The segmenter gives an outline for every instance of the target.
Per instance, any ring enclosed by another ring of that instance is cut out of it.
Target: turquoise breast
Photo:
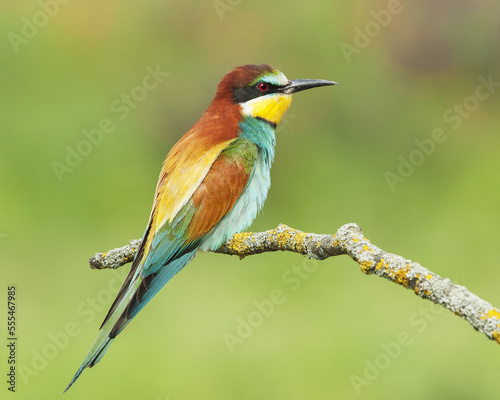
[[[253,221],[264,204],[269,189],[271,184],[270,175],[270,170],[272,162],[274,158],[275,136],[275,130],[268,122],[247,116],[239,125],[241,130],[240,136],[250,140],[258,146],[258,154],[254,164],[252,172],[246,187],[230,212],[223,218],[204,242],[200,248],[205,251],[217,249],[228,239],[236,233],[244,231]]]

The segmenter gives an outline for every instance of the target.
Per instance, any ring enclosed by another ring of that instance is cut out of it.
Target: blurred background
[[[251,227],[252,232],[270,229],[282,223],[307,232],[334,233],[343,223],[356,222],[375,245],[414,260],[499,307],[498,235],[500,188],[500,3],[486,0],[427,1],[275,2],[230,0],[183,2],[55,1],[23,2],[4,0],[1,6],[1,45],[0,239],[2,296],[6,305],[7,285],[17,286],[17,399],[53,399],[61,394],[96,337],[99,326],[129,269],[92,271],[87,258],[140,237],[147,223],[160,166],[169,149],[199,117],[211,100],[220,78],[237,65],[264,62],[281,68],[289,79],[318,78],[339,81],[340,85],[297,94],[280,127],[269,195],[264,209]],[[316,263],[290,253],[264,254],[243,259],[208,253],[201,254],[150,303],[118,338],[98,366],[85,372],[64,398],[211,399],[282,399],[389,398],[498,399],[500,349],[458,317],[389,282],[360,273],[358,265],[344,256]],[[7,373],[7,352],[0,369]]]

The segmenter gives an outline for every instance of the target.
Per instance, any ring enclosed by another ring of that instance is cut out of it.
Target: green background
[[[114,271],[90,271],[87,258],[141,236],[148,218],[160,166],[169,149],[199,117],[212,98],[218,80],[236,65],[265,62],[281,68],[288,78],[321,78],[341,82],[337,87],[317,89],[297,94],[278,134],[271,189],[264,209],[251,227],[252,231],[271,229],[282,223],[307,232],[333,233],[344,223],[357,222],[371,241],[387,251],[397,253],[463,285],[481,297],[499,306],[498,232],[500,188],[499,128],[500,90],[495,86],[487,99],[473,98],[481,77],[500,83],[500,3],[489,1],[282,1],[104,2],[95,0],[62,4],[44,21],[42,3],[6,0],[1,5],[0,80],[0,196],[1,308],[6,321],[7,284],[17,285],[18,347],[17,399],[57,399],[83,359],[129,267]],[[498,399],[500,349],[458,317],[389,282],[360,273],[358,265],[345,256],[314,263],[294,254],[274,253],[239,259],[215,254],[201,254],[149,304],[114,343],[99,366],[86,371],[64,397],[68,399],[312,399],[386,398]],[[104,118],[112,121],[114,128],[59,180],[52,163],[65,164],[68,152],[86,140],[82,130],[96,129]],[[110,106],[125,94],[138,93],[149,66],[170,73],[122,121]],[[231,353],[223,334],[235,334],[240,321],[256,315],[256,302],[267,305],[273,291],[281,293],[280,302]],[[439,127],[447,140],[436,144],[433,153],[418,159],[416,141],[427,141]],[[420,164],[390,187],[386,178],[412,157]],[[11,42],[34,17],[41,26],[33,36],[14,47]],[[7,372],[7,354],[2,343],[1,371]],[[454,109],[465,102],[471,111],[460,116]],[[6,336],[6,322],[0,322],[2,337]],[[357,50],[347,55],[348,44]],[[298,276],[292,285],[286,277]]]

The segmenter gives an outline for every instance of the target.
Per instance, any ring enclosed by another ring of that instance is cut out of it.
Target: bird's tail
[[[80,375],[85,368],[94,366],[103,356],[106,351],[111,344],[114,339],[109,337],[107,334],[103,336],[102,332],[97,338],[82,364],[72,379],[64,391],[65,392],[68,390]]]
[[[85,368],[92,367],[99,362],[113,341],[116,335],[113,331],[123,314],[131,298],[134,294],[142,278],[140,276],[139,269],[137,269],[129,283],[128,288],[121,298],[115,309],[106,318],[97,337],[80,367],[64,391],[65,392],[68,390],[80,375]],[[124,324],[120,324],[122,329],[129,321]]]
[[[80,375],[85,368],[92,367],[100,361],[111,344],[114,339],[135,316],[174,275],[178,272],[195,256],[196,249],[180,256],[176,260],[171,261],[160,270],[145,277],[141,275],[142,268],[138,268],[139,264],[134,264],[120,291],[103,323],[99,334],[80,367],[65,390],[67,391]]]

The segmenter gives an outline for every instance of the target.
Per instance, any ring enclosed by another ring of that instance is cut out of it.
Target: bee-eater
[[[137,314],[171,278],[192,260],[198,250],[216,250],[230,237],[248,227],[264,204],[270,184],[270,168],[274,157],[275,129],[290,105],[293,93],[316,87],[337,84],[331,81],[310,79],[288,80],[280,70],[265,64],[239,66],[226,75],[219,83],[213,100],[202,116],[174,146],[165,159],[159,177],[150,218],[139,248],[129,273],[101,326],[98,336],[66,390],[72,385],[85,368],[94,366],[103,356],[115,338]]]

